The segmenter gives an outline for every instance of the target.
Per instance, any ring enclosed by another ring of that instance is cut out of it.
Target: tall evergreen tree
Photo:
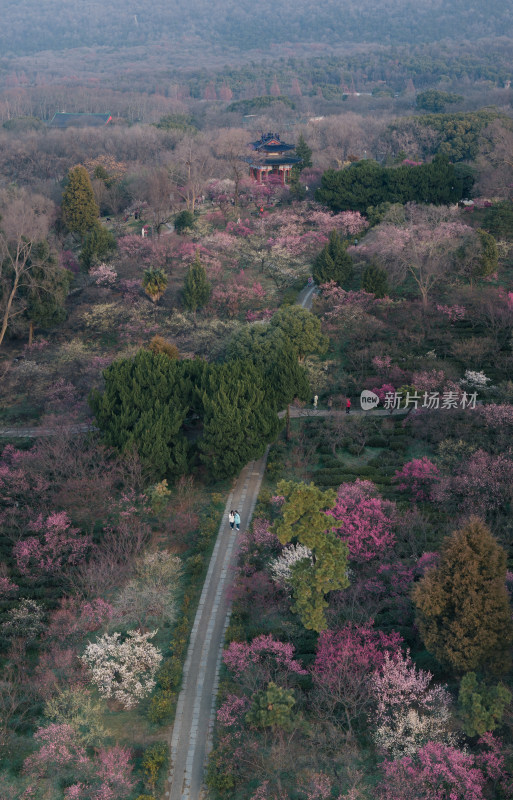
[[[481,255],[479,267],[474,273],[475,277],[485,277],[497,271],[498,265],[498,252],[497,243],[494,236],[484,230],[480,229],[477,231],[481,246]]]
[[[142,462],[152,477],[160,479],[166,475],[177,476],[186,472],[188,447],[182,429],[183,424],[188,412],[192,385],[181,362],[171,360],[164,354],[141,349],[133,359],[119,359],[104,371],[105,391],[101,393],[95,390],[91,393],[89,401],[106,443],[120,450],[133,448],[138,452]]]
[[[511,617],[511,606],[505,585],[506,571],[506,555],[481,519],[473,517],[463,528],[454,532],[444,543],[440,565],[428,571],[414,589],[413,599],[417,609],[417,624],[426,647],[442,663],[450,667],[457,673],[481,670],[499,674],[507,672],[511,666],[511,644],[513,640],[513,625]]]
[[[233,477],[249,460],[262,456],[266,447],[276,436],[281,426],[273,402],[268,396],[262,372],[249,361],[236,361],[221,366],[213,367],[205,375],[203,386],[202,399],[204,411],[204,424],[203,435],[199,443],[200,457],[212,474],[222,478]]]
[[[388,295],[389,290],[388,283],[388,278],[386,270],[371,262],[365,267],[362,278],[362,287],[366,292],[374,294],[376,298],[382,298]]]
[[[312,152],[311,148],[307,145],[306,140],[301,132],[295,150],[298,157],[302,159],[301,163],[298,165],[299,171],[301,171],[306,168],[312,167]]]
[[[298,362],[297,354],[293,346],[279,328],[273,328],[269,325],[262,324],[257,326],[246,326],[235,333],[228,346],[228,359],[233,360],[250,360],[262,370],[268,398],[272,400],[276,409],[281,410],[296,397],[303,400],[308,398],[310,391],[306,370]]]
[[[61,209],[63,219],[69,231],[83,236],[94,227],[99,217],[99,209],[96,203],[90,179],[86,167],[79,165],[68,171],[68,181],[63,193]]]
[[[292,610],[298,613],[305,628],[317,631],[324,630],[327,626],[325,611],[328,605],[325,596],[329,591],[344,589],[350,584],[347,578],[347,564],[348,546],[332,532],[333,518],[325,511],[335,505],[336,493],[331,490],[323,492],[313,484],[280,481],[277,488],[278,493],[285,497],[281,518],[274,524],[273,529],[282,544],[296,540],[312,552],[313,565],[308,558],[300,560],[292,568],[291,581],[294,599]]]
[[[351,279],[353,272],[352,261],[337,231],[332,229],[329,236],[329,241],[315,259],[312,270],[312,274],[317,284],[320,285],[333,280],[342,287],[346,286]]]
[[[116,250],[117,244],[115,236],[105,227],[97,221],[84,237],[79,258],[81,264],[85,269],[89,269],[93,265],[102,261]]]
[[[195,313],[207,303],[211,294],[211,285],[207,277],[205,270],[200,261],[199,252],[197,252],[193,263],[191,264],[185,277],[183,289],[183,300],[185,308]]]

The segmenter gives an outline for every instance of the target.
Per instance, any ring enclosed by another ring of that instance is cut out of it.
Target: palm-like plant
[[[157,303],[163,295],[166,289],[168,282],[168,277],[164,269],[151,267],[145,270],[142,282],[142,286],[144,291],[152,301],[153,303]]]

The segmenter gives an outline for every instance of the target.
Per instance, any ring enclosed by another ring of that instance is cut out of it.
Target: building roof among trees
[[[281,141],[280,134],[269,132],[265,134],[262,132],[261,139],[251,143],[252,149],[262,152],[273,152],[273,153],[290,151],[295,149],[295,145],[286,143]]]
[[[74,113],[56,112],[49,124],[50,127],[58,128],[79,127],[98,127],[106,125],[112,120],[112,116],[108,113]]]

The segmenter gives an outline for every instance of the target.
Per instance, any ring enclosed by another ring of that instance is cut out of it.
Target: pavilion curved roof
[[[270,132],[266,134],[262,134],[260,139],[254,142],[251,142],[250,145],[254,150],[262,152],[270,152],[274,153],[285,152],[295,149],[295,145],[283,142],[282,142],[279,134]]]

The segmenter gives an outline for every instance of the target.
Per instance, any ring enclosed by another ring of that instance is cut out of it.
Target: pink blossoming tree
[[[372,621],[360,626],[347,623],[342,629],[322,631],[319,637],[316,657],[312,673],[313,682],[315,689],[315,702],[332,715],[341,715],[342,723],[350,732],[355,721],[369,710],[374,701],[374,694],[372,678],[377,669],[383,665],[386,654],[394,656],[400,648],[402,637],[397,633],[386,634],[374,628]]]
[[[395,512],[395,507],[393,503],[379,498],[377,488],[372,482],[358,479],[353,483],[345,483],[338,488],[336,504],[334,508],[328,512],[334,519],[336,524],[333,528],[341,539],[347,542],[349,550],[349,558],[355,561],[365,562],[381,556],[394,544],[395,539],[393,531],[393,516]]]
[[[58,575],[63,573],[64,569],[82,562],[91,546],[91,540],[89,536],[80,534],[79,530],[71,526],[71,521],[66,512],[51,513],[45,520],[41,514],[30,526],[31,530],[39,534],[19,541],[14,547],[13,552],[19,571],[23,574],[31,577],[35,577],[41,574],[49,574]]]
[[[425,456],[419,459],[413,459],[405,464],[401,470],[396,471],[394,477],[394,481],[400,491],[408,492],[415,500],[423,501],[429,499],[434,485],[440,481],[440,473],[438,467],[429,459]]]

